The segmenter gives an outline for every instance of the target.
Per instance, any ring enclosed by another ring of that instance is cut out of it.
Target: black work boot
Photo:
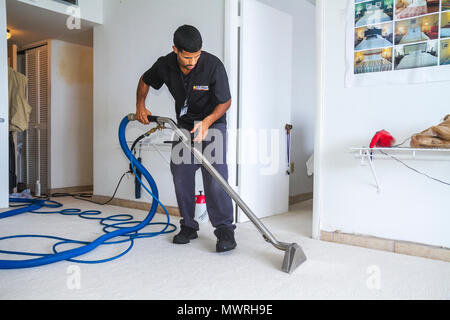
[[[198,235],[196,230],[192,228],[184,226],[180,226],[181,231],[173,238],[173,243],[178,244],[186,244],[190,243],[190,240],[198,239]]]
[[[214,233],[217,238],[216,251],[220,253],[230,251],[236,248],[237,245],[234,236],[234,231],[230,229],[224,228],[219,228],[214,231]]]

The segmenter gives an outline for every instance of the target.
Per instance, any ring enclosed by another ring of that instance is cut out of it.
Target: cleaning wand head
[[[282,266],[282,271],[287,273],[290,274],[298,268],[301,264],[307,260],[305,253],[299,245],[295,243],[290,243],[292,244],[289,244],[285,252],[285,254]]]

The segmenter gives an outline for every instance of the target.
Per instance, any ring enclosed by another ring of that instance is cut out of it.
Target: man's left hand
[[[196,123],[193,130],[190,132],[193,133],[197,132],[197,133],[193,141],[197,143],[200,143],[206,139],[210,125],[208,121],[207,120],[203,120],[203,121]]]

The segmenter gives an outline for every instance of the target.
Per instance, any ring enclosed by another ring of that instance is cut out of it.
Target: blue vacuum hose
[[[153,201],[150,211],[145,219],[138,224],[132,227],[117,227],[124,222],[106,226],[117,228],[115,231],[108,232],[92,242],[84,242],[48,236],[15,236],[0,238],[2,240],[17,238],[24,238],[41,237],[54,239],[62,241],[53,246],[54,254],[46,254],[16,253],[4,251],[0,251],[0,253],[18,254],[25,255],[36,255],[41,257],[27,260],[0,260],[0,269],[17,269],[37,267],[65,260],[79,262],[73,259],[91,251],[103,244],[107,244],[131,241],[130,247],[124,252],[115,258],[123,255],[130,250],[133,244],[133,239],[142,237],[155,236],[153,235],[164,233],[169,226],[176,228],[168,222],[162,232],[140,235],[138,231],[149,225],[154,216],[159,205],[162,205],[168,217],[167,211],[158,199],[158,190],[155,181],[146,169],[134,156],[128,147],[125,136],[126,127],[130,121],[126,116],[121,122],[119,129],[119,139],[121,148],[131,163],[134,171],[139,171],[148,183],[151,191],[143,184],[141,178],[139,181],[147,192],[153,197]],[[12,202],[25,203],[29,203],[29,206],[13,210],[0,214],[0,219],[9,217],[27,212],[42,213],[46,212],[33,212],[44,207],[49,207],[56,208],[62,206],[56,202],[45,200],[36,200],[16,199]],[[84,245],[77,248],[60,252],[56,252],[56,247],[64,243],[75,243]],[[107,241],[120,236],[129,236],[126,241],[107,242]],[[72,209],[60,211],[64,214],[78,213],[82,210]],[[120,221],[113,217],[102,219],[102,225],[104,220]],[[86,219],[90,212],[84,212],[79,215]],[[113,260],[111,259],[101,260],[101,262]],[[99,211],[90,214],[99,214]],[[137,223],[135,222],[125,222],[126,223]]]

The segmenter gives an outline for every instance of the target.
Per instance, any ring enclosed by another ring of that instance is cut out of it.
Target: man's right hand
[[[148,119],[149,118],[147,117],[152,115],[150,111],[144,107],[138,107],[136,111],[136,119],[141,123],[147,125],[150,123]]]

